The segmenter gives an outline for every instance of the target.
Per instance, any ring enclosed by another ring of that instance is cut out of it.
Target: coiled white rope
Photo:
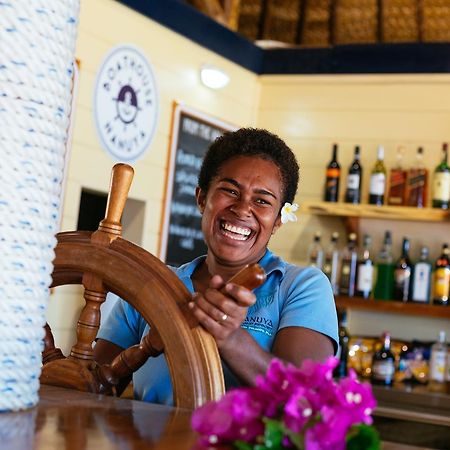
[[[0,274],[0,411],[12,411],[27,408],[37,404],[46,308],[54,256],[55,236],[59,221],[64,160],[70,113],[72,79],[79,0],[0,0]]]

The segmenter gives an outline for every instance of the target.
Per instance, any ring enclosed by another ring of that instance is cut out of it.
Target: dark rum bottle
[[[348,376],[348,362],[349,348],[350,336],[347,327],[348,327],[347,320],[347,310],[338,310],[339,325],[339,329],[338,333],[339,337],[339,347],[337,357],[340,361],[334,370],[334,376],[337,378],[342,378]]]
[[[356,243],[357,237],[355,233],[350,233],[348,237],[348,243],[342,252],[341,271],[340,275],[339,292],[340,294],[345,295],[352,297],[355,295],[356,279],[357,261],[357,252]]]
[[[396,263],[394,274],[394,300],[399,300],[405,302],[407,302],[410,296],[410,288],[412,268],[412,264],[409,255],[410,246],[410,242],[408,238],[404,238],[402,246],[402,252],[400,257]]]
[[[437,166],[434,172],[433,179],[433,197],[432,204],[433,208],[449,209],[450,203],[450,168],[448,164],[448,146],[445,142],[442,149],[443,155],[441,163]]]
[[[371,379],[372,383],[381,385],[390,386],[393,384],[395,371],[395,357],[391,350],[391,340],[390,333],[384,331],[381,341],[381,348],[374,353],[372,360],[372,374]]]
[[[442,253],[436,261],[435,265],[434,284],[434,288],[433,303],[439,305],[449,305],[450,285],[450,250],[447,244],[443,244],[442,249]]]
[[[345,197],[345,202],[355,204],[359,204],[361,201],[362,170],[362,168],[360,161],[360,147],[355,145],[354,154],[354,159],[351,165],[350,165],[347,177],[347,183]]]
[[[326,172],[326,179],[324,196],[324,200],[328,202],[338,202],[339,196],[340,167],[340,166],[337,160],[338,145],[333,143],[332,158],[327,167]]]

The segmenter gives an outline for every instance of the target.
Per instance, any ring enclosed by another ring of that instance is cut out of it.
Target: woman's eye
[[[224,189],[224,191],[233,195],[237,195],[238,194],[236,190],[229,188],[222,188],[223,191]]]
[[[256,200],[256,202],[263,205],[266,205],[271,204],[269,202],[264,199],[260,198]]]

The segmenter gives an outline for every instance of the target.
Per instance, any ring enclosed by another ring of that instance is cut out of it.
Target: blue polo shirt
[[[310,267],[300,267],[287,263],[268,250],[259,262],[266,272],[267,276],[266,282],[254,291],[258,301],[248,310],[247,316],[240,327],[245,328],[263,349],[270,352],[277,332],[282,328],[296,326],[308,328],[326,335],[333,341],[335,352],[338,346],[338,328],[335,304],[330,283],[327,278],[320,270]],[[101,326],[97,337],[111,342],[123,348],[127,348],[140,342],[143,336],[148,333],[149,326],[138,312],[121,298],[114,306],[105,323]],[[135,398],[154,403],[173,404],[170,374],[163,354],[155,358],[150,358],[133,376]],[[191,277],[195,269],[206,258],[202,255],[191,262],[173,270],[191,293],[195,292]],[[237,380],[223,363],[226,388],[238,385]]]

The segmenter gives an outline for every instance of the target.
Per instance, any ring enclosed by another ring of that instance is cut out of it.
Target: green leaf
[[[282,441],[284,432],[284,428],[282,424],[278,421],[270,419],[265,418],[264,420],[265,424],[264,443],[265,448],[272,450],[282,450]]]
[[[381,446],[381,443],[379,435],[375,428],[371,426],[363,424],[358,424],[360,425],[353,426],[347,438],[346,450],[380,450]]]
[[[235,447],[239,450],[252,450],[254,449],[253,445],[248,443],[248,442],[237,440],[239,441],[234,441],[234,447]]]

